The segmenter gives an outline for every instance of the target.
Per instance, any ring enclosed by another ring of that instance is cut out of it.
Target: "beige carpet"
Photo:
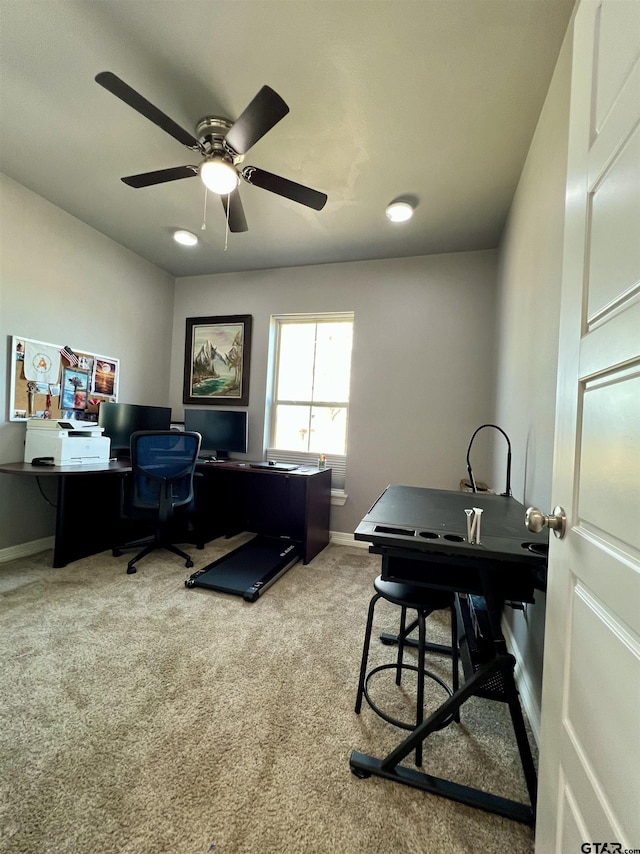
[[[380,778],[361,780],[350,773],[348,761],[352,749],[383,757],[405,734],[378,718],[365,703],[360,717],[353,710],[367,607],[380,561],[362,549],[330,546],[308,566],[296,565],[256,602],[183,586],[190,572],[179,559],[160,551],[142,561],[137,575],[125,575],[126,555],[115,559],[107,552],[57,570],[50,569],[51,553],[0,565],[2,675],[0,691],[0,850],[6,854],[207,854],[423,854],[532,852],[532,829]],[[525,790],[505,706],[475,698],[464,707],[462,721],[431,737],[425,748],[425,770],[523,800]],[[247,536],[213,543],[193,554],[197,569],[244,541]],[[377,630],[397,631],[397,608],[381,602]],[[445,642],[448,628],[443,614],[430,619],[431,637]],[[390,702],[393,677],[372,686],[381,702]],[[451,662],[433,656],[428,666],[448,680]],[[378,664],[394,654],[375,639],[371,654]],[[410,680],[406,681],[406,715],[411,714]]]

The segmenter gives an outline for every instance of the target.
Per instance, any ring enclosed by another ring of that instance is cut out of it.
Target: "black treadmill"
[[[302,544],[286,538],[278,537],[257,536],[251,540],[192,574],[184,583],[187,588],[199,587],[240,596],[247,602],[254,602],[289,569],[302,558]]]

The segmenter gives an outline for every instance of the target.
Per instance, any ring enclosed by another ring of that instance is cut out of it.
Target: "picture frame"
[[[93,359],[92,374],[91,393],[111,397],[116,396],[119,377],[119,365],[118,360],[98,356]]]
[[[183,402],[187,404],[248,406],[252,325],[252,315],[234,315],[228,316],[186,318]]]
[[[90,372],[74,367],[70,367],[64,366],[62,370],[61,397],[60,406],[61,410],[86,410],[88,403]]]

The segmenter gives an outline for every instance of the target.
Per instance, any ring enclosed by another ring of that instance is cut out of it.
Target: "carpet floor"
[[[527,826],[378,778],[359,779],[349,772],[351,750],[382,757],[407,734],[380,719],[365,702],[359,716],[354,707],[366,614],[380,560],[361,548],[330,545],[308,565],[296,564],[254,604],[237,597],[183,585],[190,572],[177,557],[158,551],[140,562],[137,575],[125,575],[127,554],[115,559],[108,551],[52,570],[50,552],[0,565],[0,635],[3,653],[0,685],[0,851],[11,854],[415,854],[532,854],[534,832]],[[506,706],[473,697],[463,708],[462,720],[431,736],[425,746],[424,771],[525,801],[526,792]],[[389,669],[372,680],[371,690],[379,704],[408,720],[414,712],[415,685],[407,677],[399,690]],[[376,639],[380,631],[397,632],[399,609],[382,600],[377,607],[371,665],[393,660],[394,652]],[[212,542],[193,555],[197,570],[248,539],[246,535]],[[447,643],[449,628],[447,612],[437,612],[428,619],[429,639]],[[432,655],[427,667],[450,683],[451,659]],[[445,695],[428,685],[429,703],[439,703]]]

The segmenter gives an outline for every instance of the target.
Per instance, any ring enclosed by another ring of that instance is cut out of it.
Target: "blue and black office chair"
[[[188,524],[188,517],[195,510],[194,491],[194,472],[202,438],[198,432],[162,431],[140,431],[132,433],[130,442],[132,473],[125,483],[122,511],[125,518],[150,523],[154,530],[153,537],[113,547],[113,555],[118,556],[126,549],[144,547],[127,565],[127,574],[136,573],[135,563],[156,549],[163,548],[185,559],[187,568],[194,566],[190,556],[171,543],[172,532],[175,528],[176,517],[181,516]]]

